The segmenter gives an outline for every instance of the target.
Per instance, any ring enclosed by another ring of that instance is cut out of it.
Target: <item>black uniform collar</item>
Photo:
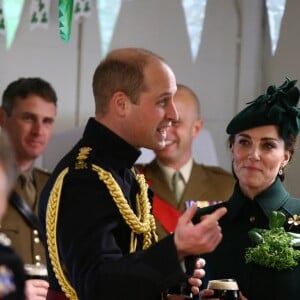
[[[279,210],[286,202],[288,200],[289,194],[285,189],[280,179],[278,177],[275,181],[269,188],[258,195],[252,200],[245,196],[241,191],[238,183],[236,183],[233,195],[228,202],[228,217],[232,219],[236,217],[239,213],[243,206],[247,205],[251,201],[255,201],[259,206],[267,217],[269,216],[272,211]]]
[[[110,165],[112,165],[117,168],[131,168],[141,154],[141,151],[129,144],[123,139],[108,128],[102,124],[96,121],[95,118],[90,118],[84,130],[82,142],[89,145],[93,148],[98,149],[101,153],[100,159],[106,161],[108,160]]]

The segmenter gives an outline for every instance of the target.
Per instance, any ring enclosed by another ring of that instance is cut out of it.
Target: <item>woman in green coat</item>
[[[297,106],[299,99],[299,89],[295,86],[296,82],[287,79],[280,87],[270,86],[266,94],[262,95],[252,102],[232,119],[227,128],[229,136],[229,144],[232,155],[232,168],[237,181],[234,191],[228,202],[199,210],[194,220],[221,206],[227,207],[228,212],[219,222],[222,229],[223,237],[222,241],[214,252],[203,256],[206,261],[206,274],[203,284],[203,288],[207,286],[208,281],[214,279],[235,278],[242,293],[249,300],[267,300],[300,299],[300,253],[299,248],[291,246],[291,238],[287,238],[287,231],[299,233],[300,227],[295,225],[300,224],[300,200],[290,196],[283,186],[285,168],[293,156],[296,138],[300,125],[300,110]],[[281,233],[273,236],[269,241],[267,237],[273,227]],[[201,299],[206,299],[206,295],[211,295],[211,291],[203,290]],[[279,216],[279,221],[275,219],[275,226],[272,217]],[[286,238],[287,242],[283,243]]]

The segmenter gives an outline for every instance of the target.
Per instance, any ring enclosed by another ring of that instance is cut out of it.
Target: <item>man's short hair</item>
[[[151,59],[156,59],[164,61],[160,56],[148,50],[140,48],[124,48],[111,51],[103,61],[99,64],[94,73],[93,80],[93,91],[96,107],[96,111],[102,114],[106,113],[110,97],[116,92],[120,91],[125,93],[130,99],[132,103],[137,104],[139,99],[140,92],[147,90],[147,88],[144,77],[144,70]]]
[[[57,103],[57,96],[55,91],[51,85],[46,81],[40,78],[37,77],[33,78],[20,78],[17,80],[10,83],[6,88],[3,93],[2,98],[2,107],[6,112],[9,116],[11,114],[14,107],[17,99],[24,99],[31,95],[35,95],[39,96],[47,101],[53,103],[56,107]]]

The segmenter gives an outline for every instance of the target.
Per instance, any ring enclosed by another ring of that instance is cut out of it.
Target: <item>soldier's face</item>
[[[44,99],[36,95],[30,95],[25,99],[18,99],[15,106],[12,111],[11,115],[5,115],[1,122],[2,127],[7,131],[12,142],[13,147],[15,151],[17,160],[31,160],[35,159],[42,154],[50,139],[53,131],[55,117],[56,115],[56,107],[53,103],[45,101]]]
[[[202,122],[199,118],[197,108],[195,101],[192,97],[186,90],[181,89],[176,92],[174,99],[174,102],[178,112],[179,118],[178,120],[173,122],[171,127],[168,129],[166,141],[166,146],[162,149],[155,152],[159,160],[165,165],[170,167],[179,168],[187,162],[192,156],[192,143],[199,133],[202,127]]]

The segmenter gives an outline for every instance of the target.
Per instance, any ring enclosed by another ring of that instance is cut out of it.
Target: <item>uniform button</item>
[[[36,243],[36,244],[40,242],[40,239],[37,237],[34,238],[34,243]]]
[[[251,223],[254,223],[255,221],[255,216],[251,216],[249,220],[250,220]]]
[[[38,231],[37,230],[33,230],[33,234],[36,236],[38,236]]]
[[[40,255],[36,255],[35,258],[36,261],[40,261],[41,260],[41,256]]]

